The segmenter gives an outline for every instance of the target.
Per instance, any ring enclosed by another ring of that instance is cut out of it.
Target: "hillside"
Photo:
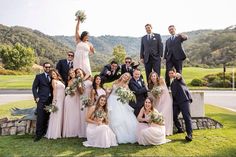
[[[185,49],[188,57],[184,65],[197,66],[215,67],[221,64],[225,63],[229,65],[236,64],[236,26],[230,26],[223,30],[199,30],[188,32],[184,32],[190,37],[184,44]],[[7,44],[12,45],[18,42],[25,46],[29,46],[33,48],[38,59],[37,63],[42,63],[45,61],[49,61],[52,63],[56,63],[60,59],[64,58],[67,51],[70,50],[75,51],[75,42],[73,36],[51,36],[47,35],[35,30],[28,28],[16,26],[12,27],[5,26],[0,24],[0,44]],[[135,59],[139,59],[140,43],[140,37],[127,37],[106,35],[104,36],[95,37],[91,36],[90,41],[94,46],[97,53],[91,57],[91,64],[93,69],[99,69],[111,59],[113,47],[119,44],[123,45],[128,55],[133,57]],[[165,40],[170,36],[164,35],[162,37],[163,43],[165,43]]]

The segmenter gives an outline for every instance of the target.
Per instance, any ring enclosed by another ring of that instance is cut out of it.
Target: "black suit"
[[[131,74],[132,77],[133,75],[133,67],[131,66],[128,68],[126,68],[126,64],[122,64],[121,67],[121,75],[127,72]]]
[[[167,39],[165,47],[164,56],[164,57],[166,60],[166,69],[165,80],[168,87],[169,87],[170,83],[170,79],[168,74],[170,69],[171,70],[174,66],[178,73],[182,74],[182,66],[183,60],[187,59],[186,58],[186,55],[182,45],[183,40],[184,41],[188,39],[186,38],[182,38],[182,36],[181,35],[177,35],[172,41],[171,38]]]
[[[129,87],[131,91],[133,91],[136,97],[136,103],[134,102],[130,102],[130,105],[133,109],[134,107],[134,113],[137,117],[139,113],[144,104],[144,102],[147,97],[147,88],[145,86],[143,79],[139,78],[138,80],[141,84],[141,87],[140,84],[133,78],[132,78],[129,83]]]
[[[161,58],[163,55],[163,46],[160,34],[153,33],[151,39],[148,40],[147,37],[148,39],[147,35],[143,36],[141,40],[141,46],[140,55],[140,59],[144,59],[144,62],[146,74],[147,80],[149,76],[149,75],[152,71],[152,68],[160,77],[161,62]]]
[[[68,75],[70,68],[73,68],[73,63],[72,61],[72,65],[70,66],[69,67],[67,59],[62,59],[61,61],[60,59],[56,66],[56,68],[61,76],[64,82],[66,87],[67,87],[68,83]]]
[[[192,98],[189,91],[184,82],[182,78],[178,80],[176,79],[175,78],[171,84],[171,88],[173,100],[173,115],[174,123],[178,130],[182,130],[181,125],[178,119],[178,116],[181,111],[185,122],[186,130],[188,135],[191,135],[192,133],[192,126],[190,110],[190,103],[192,103]]]
[[[106,83],[111,82],[115,80],[119,79],[120,75],[119,73],[120,67],[118,66],[115,72],[114,71],[114,75],[113,72],[111,70],[111,66],[109,63],[107,66],[106,64],[100,74],[101,80],[103,84]],[[111,71],[111,75],[107,75],[107,71]]]
[[[32,88],[33,95],[35,100],[38,98],[39,98],[39,100],[37,104],[37,108],[36,110],[37,114],[36,127],[36,135],[37,137],[41,137],[45,134],[46,134],[48,122],[49,117],[49,113],[48,113],[44,110],[45,106],[50,104],[52,101],[52,88],[51,84],[45,75],[45,73],[43,73],[36,75],[36,76],[33,83]]]

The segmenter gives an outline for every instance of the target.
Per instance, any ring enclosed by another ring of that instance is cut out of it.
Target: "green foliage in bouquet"
[[[58,109],[55,105],[56,102],[53,102],[53,103],[47,106],[45,106],[44,110],[45,110],[50,113],[53,113],[58,111]]]
[[[82,112],[85,108],[93,105],[91,99],[89,97],[83,96],[81,97],[82,105],[81,110]]]
[[[157,98],[158,97],[160,97],[163,92],[163,88],[160,86],[154,86],[152,90],[151,89],[151,94],[152,92],[153,96]]]
[[[83,79],[80,77],[77,78],[73,80],[73,84],[70,86],[66,87],[65,92],[66,95],[71,95],[75,94],[76,88],[79,86],[83,86]]]
[[[160,125],[164,125],[164,118],[162,114],[157,111],[153,110],[155,111],[153,111],[148,114],[149,119],[149,123],[154,123]]]
[[[86,16],[84,12],[85,11],[79,10],[78,10],[75,15],[76,16],[76,20],[78,20],[78,18],[81,22],[82,23],[86,20]]]
[[[130,102],[128,101],[131,101],[136,102],[136,98],[133,92],[133,91],[130,90],[122,87],[118,87],[116,91],[115,92],[119,97],[117,100],[123,103],[123,104],[128,103]]]

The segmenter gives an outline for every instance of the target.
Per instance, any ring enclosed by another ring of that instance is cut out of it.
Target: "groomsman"
[[[192,126],[190,110],[190,103],[192,103],[192,98],[188,89],[182,78],[181,74],[178,73],[177,74],[175,69],[171,69],[170,71],[169,69],[169,76],[171,81],[170,85],[173,99],[173,115],[174,123],[178,130],[177,133],[183,133],[183,130],[179,121],[178,117],[181,111],[185,123],[187,135],[185,138],[188,141],[192,141]]]
[[[104,67],[101,73],[100,74],[101,80],[103,84],[106,83],[107,83],[117,80],[120,76],[119,72],[120,68],[117,62],[115,61],[113,61],[109,64],[104,66]]]
[[[170,25],[168,28],[169,32],[171,35],[171,37],[166,40],[166,42],[164,54],[164,59],[166,59],[166,72],[165,77],[166,83],[169,88],[170,84],[170,79],[168,74],[170,69],[171,69],[174,67],[178,73],[182,74],[182,66],[183,62],[186,58],[186,55],[182,45],[183,41],[187,40],[187,35],[181,34],[176,34],[176,30],[174,25]]]
[[[74,56],[74,52],[71,51],[67,52],[67,59],[58,60],[60,61],[57,63],[56,68],[61,76],[64,82],[66,87],[67,87],[68,83],[68,75],[69,69],[73,68],[73,62]]]
[[[153,69],[160,77],[161,65],[161,58],[163,55],[163,45],[162,40],[160,34],[153,33],[151,24],[146,24],[145,27],[147,34],[148,35],[143,36],[141,40],[141,44],[140,57],[141,62],[144,63],[145,67],[147,81],[149,76]]]
[[[122,64],[121,67],[121,75],[127,72],[131,74],[132,77],[133,75],[133,73],[134,69],[135,69],[141,64],[139,63],[135,65],[135,63],[133,62],[131,57],[126,57],[125,60],[125,64]]]
[[[36,135],[34,141],[36,142],[38,141],[46,134],[49,116],[49,113],[46,112],[44,108],[50,104],[52,103],[52,92],[51,79],[49,75],[49,72],[51,67],[50,63],[47,62],[43,64],[44,72],[45,73],[37,74],[35,78],[32,87],[32,91],[34,98],[35,102],[37,103],[37,107],[36,111],[37,115],[36,124]]]
[[[134,102],[130,102],[130,105],[133,109],[134,107],[134,113],[136,116],[137,117],[140,111],[144,104],[145,98],[146,100],[148,90],[147,89],[143,80],[141,76],[141,73],[139,69],[134,69],[133,76],[129,83],[129,87],[131,91],[133,91],[136,97],[136,103]]]

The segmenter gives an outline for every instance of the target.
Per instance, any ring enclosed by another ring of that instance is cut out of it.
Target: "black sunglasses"
[[[45,65],[45,68],[52,68],[50,67],[46,67]]]
[[[68,54],[68,56],[73,57],[75,55]]]
[[[130,61],[126,61],[126,63],[132,63]]]

